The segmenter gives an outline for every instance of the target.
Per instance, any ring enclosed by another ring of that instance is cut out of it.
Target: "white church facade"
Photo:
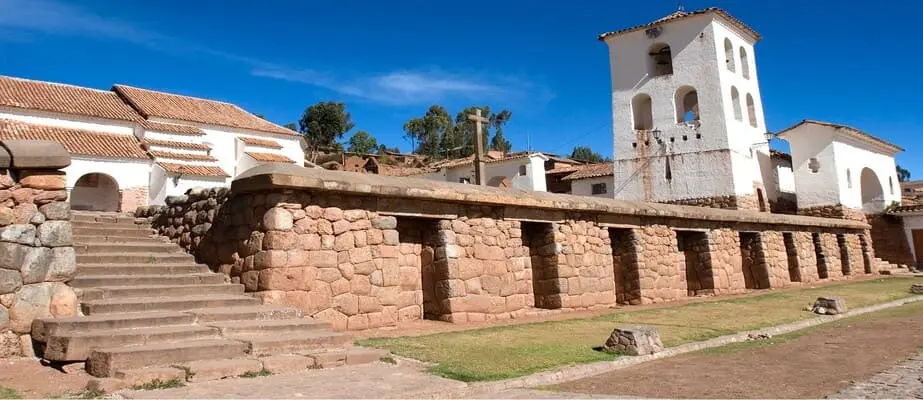
[[[132,211],[140,205],[163,204],[166,196],[184,194],[189,188],[224,186],[245,170],[263,162],[281,162],[301,165],[304,157],[301,135],[264,120],[232,104],[119,85],[107,91],[63,84],[0,76],[0,139],[56,140],[60,142],[72,153],[72,164],[64,170],[73,209],[108,211]]]

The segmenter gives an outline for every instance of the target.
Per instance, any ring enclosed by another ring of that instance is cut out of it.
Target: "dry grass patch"
[[[642,324],[657,326],[665,345],[674,346],[688,342],[704,340],[741,331],[782,324],[813,317],[813,313],[803,310],[821,295],[843,296],[851,309],[885,302],[911,296],[908,289],[915,278],[889,277],[836,285],[760,295],[751,297],[678,305],[674,307],[631,311],[621,310],[599,317],[506,326],[412,337],[376,338],[359,341],[360,345],[390,349],[395,354],[437,364],[432,370],[438,375],[464,381],[497,380],[521,376],[564,365],[586,363],[613,359],[618,356],[592,350],[604,342],[615,326],[630,324]]]

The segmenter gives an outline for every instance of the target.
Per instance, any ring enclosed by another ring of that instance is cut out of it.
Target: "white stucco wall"
[[[534,155],[527,158],[512,159],[508,161],[485,163],[485,174],[488,184],[496,177],[504,177],[509,179],[512,187],[517,189],[539,191],[547,191],[544,164],[547,158],[542,155]],[[475,173],[473,163],[452,168],[444,168],[439,171],[415,176],[424,179],[459,183],[464,178],[473,184],[475,180]],[[526,166],[526,175],[520,174],[520,169],[522,165]]]
[[[41,111],[37,110],[12,108],[0,106],[0,118],[12,119],[29,123],[99,132],[108,133],[131,135],[135,134],[136,129],[140,129],[136,124],[126,121],[97,118]]]
[[[115,190],[122,190],[130,188],[148,187],[151,168],[151,163],[147,160],[93,158],[74,155],[70,165],[64,169],[66,176],[66,184],[70,199],[75,209],[90,209],[99,210],[118,209],[118,201],[115,202],[114,207],[110,204],[93,204],[102,200],[110,198],[106,195],[110,192],[108,187],[98,189],[82,189],[77,193],[73,192],[76,183],[82,176],[93,173],[101,174],[112,178],[118,186]]]
[[[783,138],[791,144],[791,148],[796,191],[799,208],[841,204],[848,207],[858,209],[863,208],[861,178],[863,169],[868,168],[875,172],[881,185],[885,205],[902,200],[900,193],[893,154],[885,154],[872,150],[868,144],[857,141],[838,133],[834,127],[812,124],[804,124],[782,134]],[[809,168],[811,158],[816,159],[820,167],[816,173]],[[893,183],[894,189],[890,191],[889,178]],[[866,212],[875,212],[879,209],[867,209]],[[851,181],[846,178],[848,169]]]
[[[164,205],[166,196],[183,195],[190,189],[198,187],[206,188],[227,186],[229,182],[224,177],[207,177],[183,176],[178,179],[174,179],[171,175],[166,173],[162,167],[154,165],[151,172],[150,201],[150,205]]]
[[[795,193],[795,181],[793,169],[787,161],[773,160],[773,165],[774,175],[773,182],[777,190],[788,193]]]
[[[575,180],[571,181],[571,194],[583,196],[587,196],[605,198],[613,198],[613,193],[612,180],[611,176],[606,176],[602,177],[599,177]],[[592,193],[592,186],[601,183],[606,184],[606,193],[593,195]]]
[[[624,187],[614,195],[621,199],[659,201],[727,195],[752,195],[754,185],[762,186],[763,176],[757,157],[750,157],[750,148],[761,141],[765,130],[752,43],[742,35],[724,26],[711,15],[706,14],[664,24],[660,37],[649,39],[642,30],[607,39],[611,67],[614,152],[617,172],[613,178],[616,188]],[[651,97],[653,128],[661,132],[661,141],[639,137],[634,129],[632,98],[641,92]],[[666,43],[672,48],[673,74],[655,77],[648,73],[649,51],[654,43]],[[738,72],[727,72],[723,44],[725,38],[731,38],[736,47],[744,46],[749,55],[750,77],[745,79]],[[682,109],[682,100],[677,101],[677,93],[687,87],[695,88],[697,94],[700,120],[698,128],[677,121],[677,108]],[[732,85],[738,87],[743,102],[748,92],[753,95],[758,127],[749,126],[744,103],[742,121],[735,121],[729,91]],[[664,155],[670,155],[671,179],[666,179]],[[729,149],[734,155],[719,151]]]

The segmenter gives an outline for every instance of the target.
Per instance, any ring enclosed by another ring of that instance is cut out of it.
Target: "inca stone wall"
[[[820,243],[823,249],[824,256],[826,261],[826,265],[827,277],[831,279],[840,278],[844,276],[842,268],[841,255],[841,250],[835,233],[820,233]]]
[[[766,289],[770,287],[769,273],[760,233],[758,232],[740,232],[740,246],[742,258],[742,264],[745,286],[749,289]]]
[[[817,276],[811,233],[834,236],[839,233],[860,234],[868,226],[850,221],[629,202],[437,182],[304,169],[285,166],[261,166],[275,170],[238,179],[230,192],[226,189],[192,190],[186,195],[167,199],[168,206],[143,208],[138,214],[149,217],[158,230],[196,255],[198,260],[225,274],[265,302],[291,305],[343,329],[363,329],[423,318],[459,322],[515,318],[556,310],[590,309],[623,304],[645,304],[683,299],[690,295],[738,293],[746,291],[745,260],[765,271],[759,289],[788,285],[789,256],[781,232],[791,232],[803,282]],[[746,230],[750,236],[742,243],[739,231]]]
[[[75,293],[66,283],[76,274],[76,256],[72,241],[70,209],[65,188],[65,174],[58,170],[70,164],[70,158],[65,149],[56,143],[24,141],[13,146],[7,141],[0,143],[0,184],[0,358],[33,355],[30,333],[33,320],[39,318],[73,316],[77,311],[77,298]],[[10,163],[9,153],[13,153],[15,163]]]
[[[793,239],[793,247],[788,250],[793,252],[793,257],[790,258],[790,269],[792,261],[797,262],[796,266],[802,283],[811,283],[820,279],[819,272],[819,260],[818,260],[812,233],[808,232],[791,232]]]
[[[872,257],[878,257],[891,263],[907,265],[913,265],[916,263],[905,235],[906,235],[903,223],[901,218],[886,214],[868,215],[868,221],[871,227],[870,233],[867,236],[873,250]]]
[[[866,266],[864,260],[863,250],[859,234],[844,234],[845,240],[846,253],[848,257],[846,264],[851,271],[851,274],[859,274],[866,273]]]
[[[798,209],[798,215],[812,216],[826,218],[832,218],[845,219],[863,222],[867,221],[866,215],[861,210],[857,210],[841,205],[830,205],[826,206],[821,206]]]

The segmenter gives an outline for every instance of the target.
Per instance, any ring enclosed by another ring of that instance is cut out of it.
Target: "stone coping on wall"
[[[428,201],[518,208],[527,211],[531,209],[558,211],[560,215],[569,212],[601,214],[599,222],[606,223],[609,216],[612,224],[640,225],[643,218],[683,220],[737,224],[776,225],[832,229],[867,230],[869,225],[858,221],[749,211],[729,210],[610,199],[543,192],[491,187],[400,177],[396,177],[308,168],[285,164],[264,164],[246,171],[233,181],[231,190],[235,193],[257,192],[276,189],[335,192],[359,196],[373,196],[381,198],[403,198]],[[525,213],[522,219],[548,220],[549,213]],[[421,214],[429,210],[415,210]]]

